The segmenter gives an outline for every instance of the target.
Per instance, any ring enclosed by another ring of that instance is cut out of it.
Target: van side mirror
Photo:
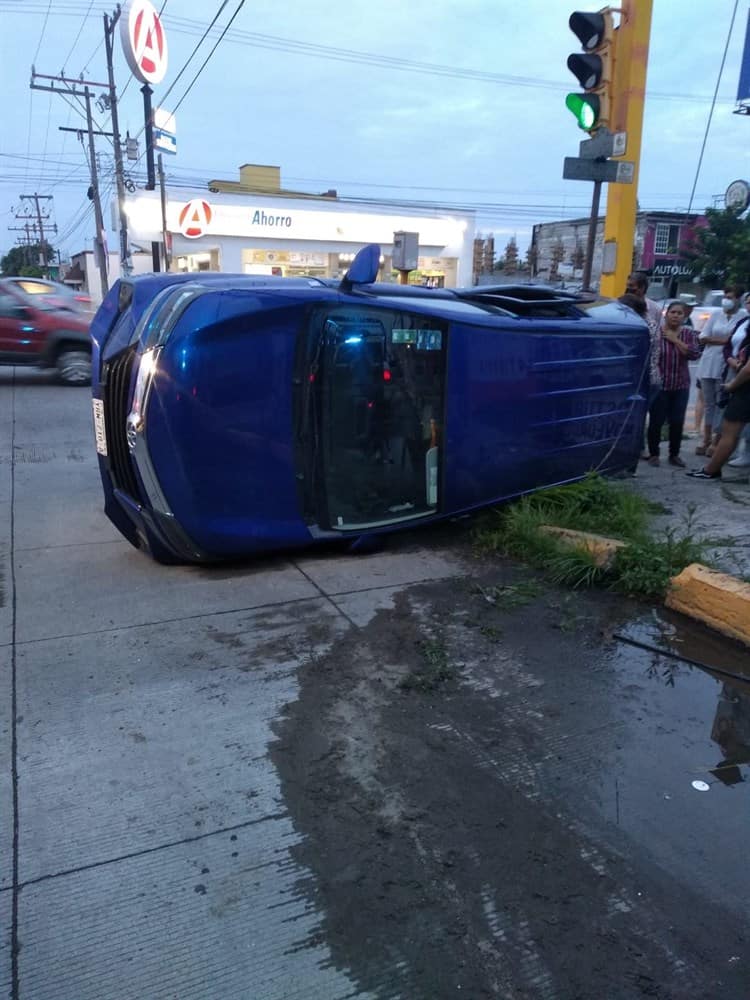
[[[340,291],[349,291],[355,285],[373,283],[376,279],[380,263],[380,246],[375,244],[369,244],[359,250],[341,282]]]

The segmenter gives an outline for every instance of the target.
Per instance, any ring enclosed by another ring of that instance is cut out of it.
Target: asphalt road
[[[300,553],[223,568],[157,567],[123,541],[102,515],[87,391],[59,387],[44,374],[0,370],[0,988],[12,1000],[395,998],[406,1000],[499,997],[508,1000],[627,1000],[640,997],[745,1000],[749,996],[750,688],[746,652],[610,594],[580,595],[557,591],[521,566],[473,553],[468,522],[401,537],[380,554]],[[714,674],[689,666],[683,657],[715,665]]]

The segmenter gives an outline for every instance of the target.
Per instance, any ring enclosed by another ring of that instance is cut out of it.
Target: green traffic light
[[[566,96],[566,105],[576,118],[579,128],[586,131],[590,131],[595,128],[600,116],[600,101],[596,95],[588,95],[572,93]]]

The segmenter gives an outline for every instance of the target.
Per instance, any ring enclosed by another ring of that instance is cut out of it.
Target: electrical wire
[[[174,115],[200,76],[229,29],[235,19],[244,5],[245,0],[239,0],[238,5],[229,21],[222,31],[212,48],[171,113]],[[133,171],[146,154],[147,150],[144,149],[131,169]],[[146,130],[144,125],[137,134],[136,139]],[[226,5],[226,3],[222,3],[222,11]]]
[[[735,0],[729,29],[722,57],[713,98],[707,121],[703,139],[688,207],[688,215],[691,211],[696,187],[702,164],[719,88],[734,25],[739,0]]]
[[[234,13],[196,74],[171,113],[175,114],[187,96],[224,37],[242,8],[246,0],[240,0]]]
[[[164,103],[185,72],[209,33],[214,26],[228,4],[230,0],[224,0],[210,23],[197,43],[168,89],[164,95],[160,96],[160,103]],[[165,0],[162,10],[166,4]]]
[[[65,68],[71,57],[79,40],[93,6],[94,0],[90,0],[88,7],[84,15],[74,40],[62,64],[63,74],[64,75]]]
[[[42,44],[52,4],[52,0],[49,0],[44,19],[39,40],[32,61],[32,65],[35,64]]]
[[[427,63],[358,50],[329,46],[238,29],[227,34],[227,42],[253,47],[318,57],[324,59],[370,65],[410,72],[495,83],[510,86],[562,91],[570,87],[567,82],[496,73],[442,64]],[[705,95],[647,90],[648,100],[665,100],[685,102],[705,103],[712,99]],[[169,22],[170,31],[194,35],[201,33],[205,30],[202,24],[194,19],[174,17]],[[65,5],[58,0],[53,16],[80,16],[82,5],[77,5],[75,10],[66,11],[62,9]],[[34,3],[30,2],[25,7],[7,8],[11,13],[27,13]],[[734,96],[728,95],[717,98],[721,103],[735,104]],[[37,3],[39,13],[44,7]]]

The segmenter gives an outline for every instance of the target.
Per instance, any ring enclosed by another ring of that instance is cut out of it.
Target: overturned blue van
[[[644,322],[617,302],[585,306],[572,295],[533,285],[438,289],[373,283],[380,248],[366,247],[342,281],[233,275],[149,275],[117,281],[92,322],[94,429],[107,514],[125,537],[160,561],[208,562],[338,539],[358,540],[466,513],[544,487],[577,480],[593,469],[609,473],[635,468],[641,447],[647,396],[649,336]]]

